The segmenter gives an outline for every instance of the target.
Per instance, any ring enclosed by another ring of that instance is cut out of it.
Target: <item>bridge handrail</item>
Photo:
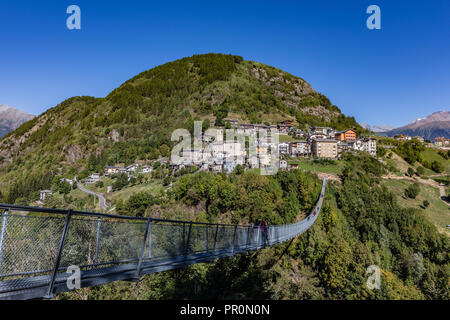
[[[50,297],[57,292],[67,291],[63,284],[68,275],[64,272],[68,266],[77,265],[82,270],[83,286],[94,285],[127,278],[138,279],[145,274],[162,271],[256,250],[292,239],[305,231],[314,224],[321,210],[327,180],[325,175],[319,198],[313,211],[303,220],[290,224],[271,226],[267,228],[250,226],[138,217],[116,215],[104,213],[22,206],[18,205],[0,204],[0,210],[6,210],[0,217],[0,299]],[[12,211],[48,214],[45,216],[11,214]]]

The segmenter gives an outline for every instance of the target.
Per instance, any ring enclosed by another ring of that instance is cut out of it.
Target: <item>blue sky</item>
[[[126,80],[140,72],[169,61],[199,53],[217,52],[241,55],[244,59],[257,61],[275,66],[307,80],[315,89],[329,97],[345,114],[354,116],[359,122],[399,126],[438,110],[450,110],[450,0],[424,1],[381,0],[313,1],[122,1],[80,1],[7,1],[0,2],[0,104],[6,104],[34,114],[39,114],[72,96],[83,95],[103,97]],[[66,7],[75,3],[81,8],[82,30],[68,30],[66,26]],[[366,7],[376,3],[381,9],[381,30],[367,30],[366,25]]]

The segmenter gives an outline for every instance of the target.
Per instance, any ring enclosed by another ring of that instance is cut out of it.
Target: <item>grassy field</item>
[[[285,135],[279,134],[279,142],[281,143],[286,142],[290,142],[299,141],[293,137],[289,135]]]
[[[165,189],[164,188],[160,182],[160,181],[153,180],[152,182],[135,185],[130,187],[126,187],[119,191],[113,192],[110,193],[106,195],[107,199],[109,200],[113,199],[117,201],[120,200],[126,200],[132,195],[135,193],[144,192],[151,192],[152,194],[156,194],[161,191]]]
[[[404,175],[407,171],[410,166],[407,162],[394,152],[392,150],[392,153],[390,157],[386,155],[383,159],[385,163],[389,166],[392,166],[397,171],[393,172],[399,175]],[[388,155],[389,153],[390,155],[391,151],[388,151]]]
[[[343,161],[335,160],[334,159],[333,164],[323,164],[315,162],[312,160],[289,160],[288,163],[294,163],[298,164],[299,168],[308,171],[317,172],[321,172],[333,174],[341,174],[344,167],[344,163]]]
[[[420,184],[420,192],[416,199],[411,199],[404,196],[404,190],[414,182],[403,180],[398,180],[386,179],[384,183],[397,197],[399,204],[405,207],[412,207],[421,209],[429,220],[437,226],[439,230],[449,235],[450,233],[446,226],[450,224],[450,207],[440,199],[440,194],[438,189],[427,185]],[[424,209],[421,206],[424,200],[428,200],[430,204],[428,208]]]
[[[424,160],[431,162],[435,160],[443,164],[444,168],[444,172],[442,173],[450,174],[450,160],[447,160],[442,157],[438,154],[436,150],[430,148],[426,148],[422,153]],[[430,170],[426,170],[426,174],[436,174],[436,173]]]

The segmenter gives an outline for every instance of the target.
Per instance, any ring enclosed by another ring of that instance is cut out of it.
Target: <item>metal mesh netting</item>
[[[268,245],[272,245],[289,240],[302,233],[314,224],[322,205],[326,178],[324,179],[321,195],[313,212],[303,220],[294,224],[266,227],[237,226],[114,216],[101,214],[75,212],[70,219],[65,219],[68,212],[55,217],[52,213],[64,213],[64,211],[54,212],[50,209],[23,207],[16,210],[15,206],[3,205],[1,207],[8,210],[0,216],[0,293],[27,287],[31,283],[36,286],[52,283],[50,275],[57,265],[59,266],[57,278],[63,276],[67,267],[75,265],[85,270],[92,270],[101,275],[105,267],[129,263],[139,266],[143,263],[163,261],[166,265],[192,254],[218,254],[222,256],[250,250],[255,250]],[[28,215],[10,213],[24,210],[29,212]],[[65,240],[59,254],[61,239]]]
[[[86,266],[107,263],[117,263],[122,261],[139,259],[140,252],[143,242],[146,225],[145,221],[128,220],[120,221],[114,221],[110,219],[103,218],[95,219],[90,218],[88,219],[71,219],[61,258],[61,267],[67,267],[71,265]]]
[[[2,230],[3,236],[0,261],[0,276],[3,275],[50,270],[53,268],[58,251],[59,244],[64,226],[64,218],[42,217],[9,215],[2,218],[4,230]]]

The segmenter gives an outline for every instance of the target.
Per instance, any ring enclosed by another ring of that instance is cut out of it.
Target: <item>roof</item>
[[[350,129],[346,129],[341,131],[336,132],[336,134],[342,133],[350,131],[355,132],[354,130]]]
[[[338,143],[338,141],[333,139],[316,139],[312,141],[321,142],[327,142]]]

